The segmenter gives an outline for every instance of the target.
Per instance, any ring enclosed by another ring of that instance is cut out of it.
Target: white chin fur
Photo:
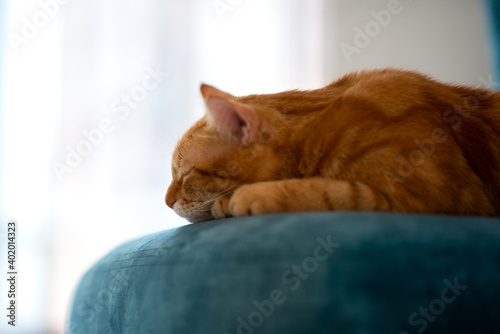
[[[188,221],[192,223],[196,223],[205,221],[212,220],[214,219],[212,215],[208,213],[205,213],[207,214],[197,216],[185,217]]]
[[[192,223],[196,223],[214,219],[214,218],[210,212],[211,211],[198,211],[198,213],[197,214],[193,214],[193,210],[194,211],[192,207],[188,209],[188,208],[179,205],[177,202],[174,206],[174,211],[180,216],[187,219],[188,221]]]

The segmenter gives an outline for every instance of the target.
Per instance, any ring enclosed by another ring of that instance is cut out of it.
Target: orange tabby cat
[[[228,217],[283,212],[341,210],[360,210],[469,215],[500,216],[500,94],[485,90],[441,84],[415,72],[386,69],[350,74],[321,89],[310,91],[290,91],[276,94],[236,97],[207,85],[200,86],[207,112],[181,139],[173,154],[172,173],[173,179],[165,198],[167,205],[192,222]]]

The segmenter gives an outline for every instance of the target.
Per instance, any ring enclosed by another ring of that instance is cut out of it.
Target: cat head
[[[166,202],[176,213],[192,222],[198,222],[213,219],[211,212],[212,205],[217,198],[230,195],[235,189],[244,184],[275,179],[280,167],[272,143],[276,127],[270,116],[272,112],[254,98],[238,98],[207,85],[203,84],[201,90],[207,113],[187,131],[178,143],[174,151],[172,161],[172,180],[165,197]]]

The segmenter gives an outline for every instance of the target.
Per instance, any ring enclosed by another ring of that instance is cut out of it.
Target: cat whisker
[[[229,195],[233,193],[239,186],[240,185],[236,186],[235,186],[222,192],[217,194],[206,200],[202,203],[202,206],[209,205],[216,201],[218,199]]]
[[[203,201],[198,205],[197,206],[190,209],[190,215],[196,216],[200,215],[204,215],[207,214],[207,209],[210,209],[212,204],[218,199],[229,195],[233,193],[240,185],[236,185],[217,194],[216,194],[209,198]]]

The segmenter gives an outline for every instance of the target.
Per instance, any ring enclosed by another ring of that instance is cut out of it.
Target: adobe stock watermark
[[[381,33],[383,29],[387,27],[391,23],[394,16],[401,14],[404,8],[400,0],[389,0],[386,6],[386,9],[382,9],[378,11],[372,10],[369,12],[373,19],[367,22],[362,29],[356,25],[354,28],[355,35],[354,35],[352,43],[349,43],[342,41],[339,46],[344,56],[348,63],[351,63],[353,54],[360,54],[362,50],[369,46],[374,38],[378,37]],[[406,0],[411,2],[413,0]]]
[[[321,263],[334,256],[336,250],[340,247],[340,243],[333,243],[329,234],[325,240],[319,237],[316,240],[318,244],[315,248],[310,256],[303,259],[300,264],[295,264],[282,273],[282,283],[288,286],[288,290],[276,288],[269,292],[269,299],[260,300],[252,300],[253,310],[246,317],[238,316],[236,319],[237,325],[235,334],[253,334],[255,330],[263,325],[266,319],[271,317],[279,306],[283,304],[288,300],[287,295],[299,289],[303,281],[307,280],[313,273],[317,271]],[[227,331],[223,334],[230,334]]]
[[[112,118],[106,117],[99,122],[97,127],[87,130],[82,131],[83,138],[79,140],[74,147],[67,145],[65,146],[66,154],[64,162],[54,161],[51,164],[52,169],[60,182],[62,182],[66,174],[70,173],[76,168],[93,152],[95,148],[101,145],[104,140],[105,136],[113,132],[117,123]],[[169,73],[161,70],[159,64],[155,68],[148,66],[145,70],[146,74],[140,83],[132,88],[129,93],[123,94],[112,102],[111,110],[116,116],[121,121],[125,120],[130,114],[133,109],[137,109],[142,101],[144,101],[152,91],[159,87],[164,81]]]
[[[214,8],[220,20],[224,20],[224,16],[229,12],[232,12],[245,1],[243,0],[214,0],[213,3]]]
[[[418,167],[423,165],[435,152],[437,146],[446,142],[449,138],[448,132],[444,129],[440,127],[435,127],[431,132],[429,136],[423,140],[419,139],[413,140],[416,148],[407,155],[409,156],[398,155],[397,160],[399,164],[397,172],[387,171],[384,172],[385,178],[389,185],[390,191],[395,192],[397,183],[404,183],[409,177],[413,175]],[[488,97],[483,95],[481,91],[476,90],[473,95],[464,97],[461,104],[456,104],[443,112],[442,119],[453,131],[457,131],[461,128],[463,121],[470,117],[474,111],[479,108],[481,101],[485,101]],[[486,80],[482,75],[478,79],[481,85],[488,90],[495,86],[491,73]]]
[[[59,14],[61,5],[65,5],[72,0],[38,0],[39,9],[29,18],[27,17],[21,17],[22,25],[20,33],[10,32],[8,34],[8,40],[15,54],[19,53],[21,45],[26,45],[39,34],[41,30],[47,26],[52,19],[53,19]]]
[[[446,306],[454,302],[468,287],[467,285],[462,285],[458,283],[458,278],[454,277],[453,283],[446,279],[443,282],[446,287],[441,292],[440,297],[430,301],[427,307],[419,307],[418,311],[414,312],[409,316],[408,321],[411,326],[416,328],[416,333],[423,333],[427,328],[429,323],[434,322],[437,318],[440,315],[446,310]],[[398,334],[410,334],[408,331],[402,331]]]

